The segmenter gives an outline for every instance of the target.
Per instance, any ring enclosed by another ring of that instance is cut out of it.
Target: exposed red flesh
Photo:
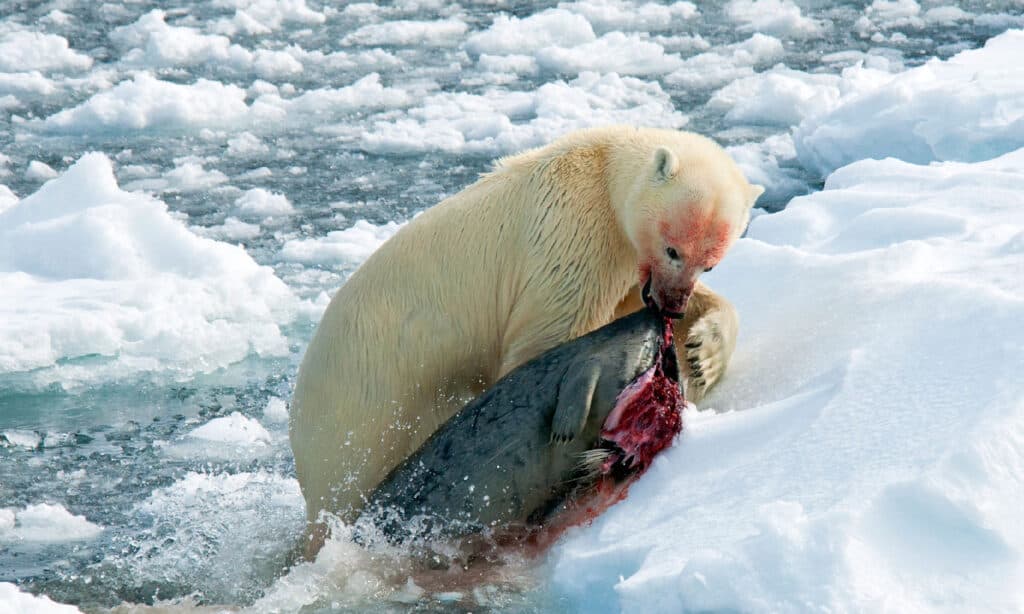
[[[678,382],[669,377],[665,371],[665,351],[673,351],[672,323],[666,320],[661,351],[653,366],[642,374],[619,394],[615,407],[606,420],[601,431],[601,439],[612,445],[612,451],[600,469],[603,475],[610,474],[615,465],[620,463],[627,468],[644,471],[656,455],[669,446],[682,429],[682,411],[684,407],[684,399]]]
[[[595,484],[566,504],[564,509],[553,517],[539,530],[531,533],[526,542],[540,553],[554,542],[569,528],[588,524],[607,509],[625,498],[631,485],[649,466],[655,455],[670,446],[682,429],[682,413],[685,403],[678,381],[666,375],[665,352],[674,352],[672,322],[666,318],[661,350],[652,367],[639,376],[618,395],[615,407],[606,419],[601,432],[602,444],[611,450],[601,467],[600,475]],[[617,468],[628,469],[624,477]]]

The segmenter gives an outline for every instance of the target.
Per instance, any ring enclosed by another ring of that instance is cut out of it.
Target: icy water
[[[62,345],[60,315],[40,309],[37,323],[55,350],[41,360],[7,328],[0,344],[0,517],[0,580],[90,610],[163,601],[302,611],[435,609],[564,610],[573,606],[544,583],[543,562],[511,562],[506,576],[474,595],[394,590],[387,553],[379,560],[337,543],[322,569],[281,579],[305,517],[288,447],[285,408],[298,363],[327,299],[374,246],[410,216],[466,185],[497,156],[544,143],[569,129],[614,122],[685,128],[712,136],[735,151],[769,188],[762,207],[780,210],[792,196],[820,189],[821,177],[777,141],[791,130],[774,115],[736,114],[720,94],[730,83],[776,65],[816,75],[835,75],[856,64],[891,73],[982,45],[988,38],[1022,22],[1020,2],[963,2],[954,7],[923,3],[780,3],[775,8],[740,2],[662,5],[604,2],[550,3],[527,2],[339,4],[274,0],[156,3],[48,2],[0,2],[0,181],[19,197],[31,196],[51,174],[38,161],[60,173],[87,152],[103,152],[111,161],[120,190],[150,193],[197,233],[242,246],[253,261],[271,268],[295,304],[286,316],[238,316],[243,336],[227,354],[181,347],[204,344],[181,331],[151,364],[135,353],[132,338],[91,351],[86,333],[75,332]],[[29,302],[48,296],[0,288],[0,300],[9,311],[34,312]],[[262,352],[245,337],[253,321],[283,342]],[[76,279],[71,263],[50,264],[55,281]],[[329,242],[329,232],[364,229]],[[90,230],[68,235],[71,245]],[[82,314],[99,309],[82,301]]]

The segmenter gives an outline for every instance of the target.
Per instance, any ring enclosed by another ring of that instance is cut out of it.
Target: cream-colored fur
[[[310,521],[323,509],[350,520],[359,510],[364,496],[459,408],[516,366],[561,343],[606,324],[617,315],[639,307],[638,267],[664,250],[651,244],[652,228],[664,217],[685,226],[689,215],[703,214],[729,222],[729,244],[742,232],[760,188],[750,186],[722,149],[704,137],[676,131],[612,127],[575,132],[545,147],[500,160],[492,173],[413,219],[360,267],[332,299],[303,360],[296,385],[289,433]],[[677,323],[678,342],[696,344],[689,394],[693,399],[696,379],[701,379],[700,394],[720,377],[735,340],[735,312],[729,304],[698,284],[685,319]]]

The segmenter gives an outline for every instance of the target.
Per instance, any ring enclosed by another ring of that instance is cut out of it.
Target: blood
[[[671,445],[683,428],[682,413],[685,402],[679,383],[678,365],[674,346],[671,320],[665,319],[661,348],[653,366],[639,376],[618,395],[615,406],[602,427],[599,446],[609,451],[607,459],[603,462],[596,482],[583,493],[566,502],[563,510],[553,516],[542,526],[531,531],[520,543],[527,545],[527,553],[540,554],[571,527],[590,524],[596,517],[626,497],[630,487],[647,469],[656,455]]]
[[[619,394],[614,408],[604,423],[600,436],[602,446],[611,449],[601,468],[601,475],[608,476],[630,472],[634,479],[648,467],[655,456],[670,445],[682,429],[682,412],[685,402],[678,381],[678,368],[674,348],[671,322],[666,319],[661,348],[653,366],[642,374]]]

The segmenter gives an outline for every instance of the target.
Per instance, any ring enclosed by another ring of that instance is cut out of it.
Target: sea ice
[[[824,176],[835,169],[856,160],[892,156],[906,161],[924,163],[934,160],[978,161],[988,159],[1015,149],[1024,143],[1024,65],[1006,59],[1024,56],[1024,31],[1013,30],[988,40],[983,48],[962,52],[946,61],[932,60],[846,98],[834,109],[806,118],[793,134],[800,162]]]
[[[20,590],[14,583],[0,582],[0,614],[81,614],[81,610],[71,605],[59,604],[53,601],[44,595],[38,596]]]
[[[44,185],[39,191],[0,213],[0,303],[0,370],[7,373],[33,371],[32,378],[39,383],[59,382],[67,386],[77,382],[128,377],[143,372],[164,372],[178,378],[215,370],[253,353],[265,356],[286,355],[289,346],[279,327],[295,318],[298,301],[269,268],[258,266],[242,248],[195,236],[168,213],[164,203],[140,194],[123,192],[117,187],[110,161],[103,154],[87,154],[60,176]],[[89,366],[76,366],[74,359],[88,359]]]
[[[289,215],[295,211],[292,205],[284,195],[271,192],[262,188],[254,188],[247,191],[234,202],[240,214],[247,216],[263,217]]]
[[[26,31],[14,31],[0,34],[0,72],[37,71],[78,71],[91,68],[93,61],[89,56],[79,53],[69,47],[68,41],[63,36]]]
[[[378,226],[364,220],[357,220],[353,226],[344,230],[330,232],[323,238],[295,239],[286,242],[282,247],[280,256],[284,261],[299,262],[310,264],[339,264],[353,266],[361,263],[402,226],[398,223],[391,222]]]
[[[28,506],[20,510],[12,508],[0,508],[0,543],[55,543],[77,541],[91,539],[102,533],[103,528],[89,521],[85,517],[73,514],[60,505],[42,503]]]

